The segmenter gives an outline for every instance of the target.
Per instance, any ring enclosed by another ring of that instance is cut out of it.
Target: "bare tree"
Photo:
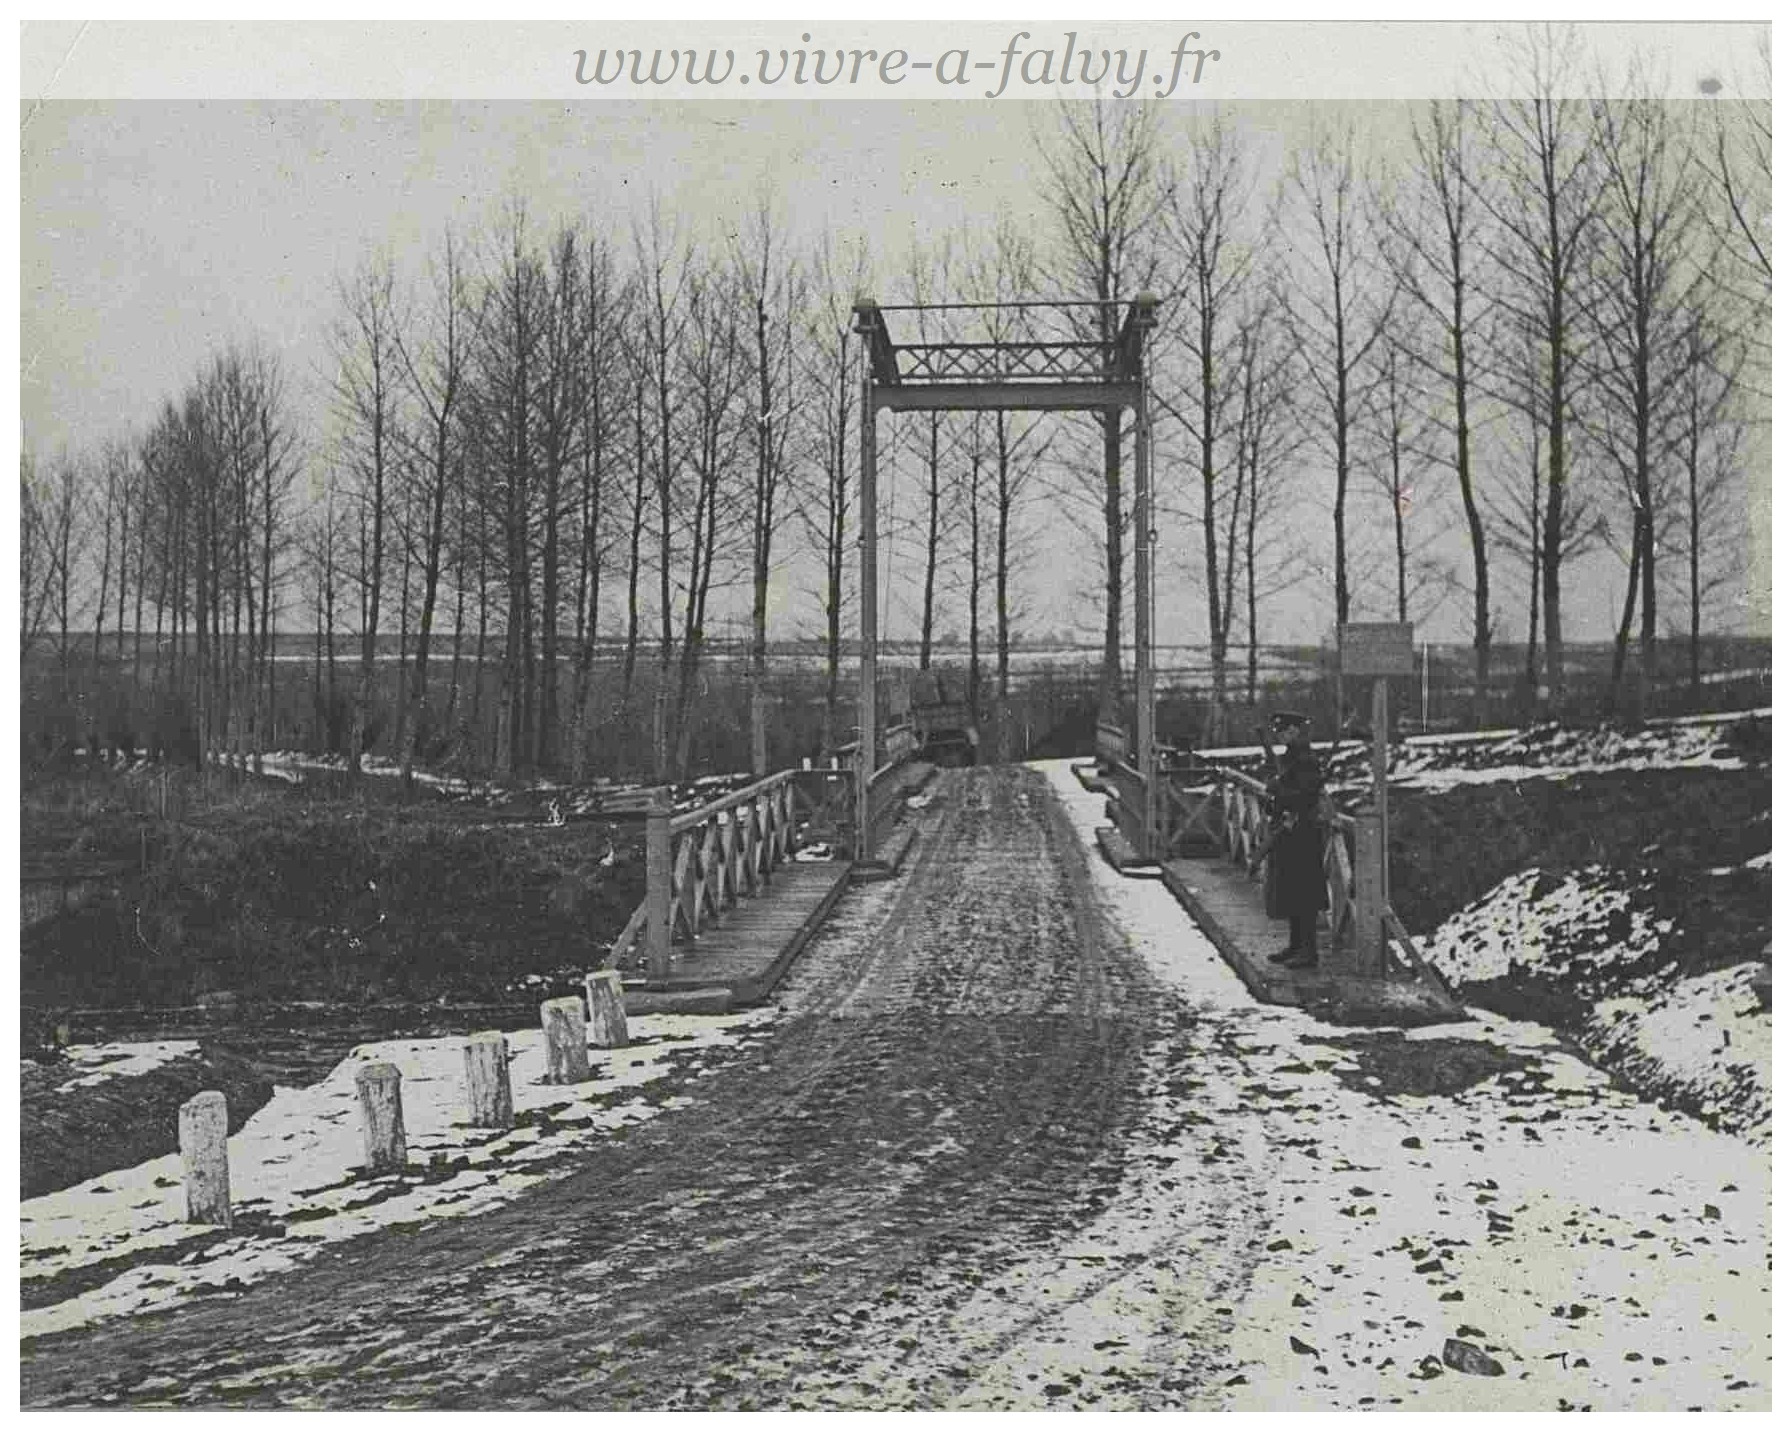
[[[1766,396],[1766,375],[1770,360],[1772,148],[1772,101],[1764,96],[1714,100],[1709,110],[1710,138],[1697,150],[1707,178],[1722,201],[1705,207],[1718,248],[1718,261],[1713,267],[1743,321],[1751,367],[1763,374],[1759,396]],[[1764,95],[1771,95],[1771,31],[1763,25],[1755,36],[1757,78]]]
[[[58,591],[65,544],[62,519],[67,505],[63,497],[72,468],[64,461],[42,475],[31,453],[21,451],[20,542],[20,623],[21,657],[28,655],[35,644],[48,631]]]
[[[1523,388],[1523,400],[1538,399],[1545,440],[1538,553],[1541,610],[1550,701],[1557,710],[1565,698],[1562,638],[1561,576],[1569,554],[1570,413],[1581,382],[1585,337],[1583,320],[1588,251],[1596,239],[1596,170],[1587,103],[1563,94],[1581,62],[1578,35],[1571,29],[1549,26],[1529,30],[1524,52],[1515,61],[1530,91],[1522,98],[1488,104],[1476,110],[1491,157],[1486,177],[1472,180],[1496,239],[1490,250],[1504,280],[1497,286],[1504,327],[1525,340],[1506,346],[1508,389]],[[1541,356],[1540,382],[1532,381]]]
[[[687,461],[692,484],[687,503],[683,631],[673,729],[676,734],[677,770],[688,775],[693,728],[692,707],[699,662],[707,642],[712,598],[718,582],[718,560],[726,570],[738,557],[738,535],[751,530],[741,521],[744,492],[740,481],[741,455],[753,425],[745,409],[750,380],[750,356],[741,327],[743,311],[731,272],[710,268],[693,276],[688,299],[689,320],[681,353],[688,407]]]
[[[1101,343],[1111,348],[1118,338],[1120,303],[1149,288],[1158,265],[1157,229],[1168,197],[1158,158],[1159,114],[1151,105],[1096,100],[1061,102],[1055,132],[1039,140],[1050,200],[1057,218],[1070,294],[1100,300],[1094,329]],[[1099,416],[1102,440],[1101,484],[1105,562],[1105,613],[1102,686],[1104,702],[1120,706],[1121,620],[1125,580],[1125,508],[1122,475],[1122,414],[1112,410]]]
[[[1024,559],[1028,535],[1022,528],[1021,511],[1040,467],[1052,449],[1048,430],[1037,416],[999,410],[992,417],[990,429],[988,498],[995,526],[993,549],[997,696],[1005,701],[1010,694],[1011,662],[1015,623],[1019,615],[1015,577]],[[1004,218],[971,270],[971,290],[980,302],[1007,305],[1038,291],[1038,253],[1027,235],[1010,219]],[[996,342],[1010,341],[1023,331],[1016,308],[998,307],[985,310],[984,338]],[[981,427],[972,431],[981,439]]]
[[[341,468],[352,483],[362,541],[359,557],[361,676],[349,766],[357,774],[367,748],[374,698],[378,629],[382,611],[382,585],[387,563],[387,524],[395,499],[402,366],[397,344],[400,326],[394,269],[388,257],[369,261],[339,288],[340,314],[331,335],[337,368],[333,388],[340,434]]]
[[[738,290],[752,320],[752,365],[755,394],[752,514],[752,748],[755,773],[764,774],[768,767],[766,704],[768,606],[774,542],[784,499],[796,409],[796,317],[802,301],[802,271],[777,228],[769,199],[762,198],[745,232],[737,239],[734,256]]]
[[[592,236],[587,239],[584,269],[586,403],[582,414],[581,461],[577,516],[579,531],[575,637],[576,655],[573,719],[575,779],[584,780],[591,753],[591,683],[598,638],[602,565],[611,541],[607,516],[610,470],[619,460],[620,430],[628,396],[619,347],[629,296],[625,282],[618,277],[609,247]],[[631,549],[638,563],[639,527],[632,534]],[[635,490],[637,522],[643,488],[638,479]]]
[[[682,462],[681,440],[674,423],[680,400],[678,361],[688,317],[687,291],[696,262],[689,243],[681,243],[656,201],[645,225],[636,228],[635,243],[642,300],[634,352],[651,407],[652,439],[648,460],[656,508],[660,638],[654,728],[655,775],[661,780],[670,779],[672,756],[667,708],[672,682],[675,560],[674,524]]]
[[[1600,360],[1593,368],[1590,428],[1619,485],[1628,518],[1628,555],[1625,600],[1614,642],[1610,700],[1619,705],[1632,619],[1640,603],[1641,682],[1632,715],[1646,717],[1657,672],[1657,548],[1661,480],[1672,438],[1670,408],[1671,389],[1683,376],[1675,361],[1683,350],[1675,330],[1686,322],[1685,300],[1696,270],[1691,244],[1702,206],[1694,168],[1687,158],[1690,136],[1637,68],[1625,97],[1598,101],[1593,110],[1593,142],[1600,201],[1596,213],[1600,239],[1592,267],[1587,318]]]
[[[1474,480],[1472,408],[1482,381],[1483,349],[1492,302],[1486,293],[1486,223],[1470,182],[1478,161],[1467,101],[1433,101],[1411,129],[1418,162],[1412,186],[1399,190],[1384,212],[1390,240],[1390,261],[1402,290],[1416,303],[1443,344],[1417,335],[1404,351],[1414,366],[1448,387],[1446,430],[1471,558],[1475,676],[1472,718],[1477,727],[1486,725],[1492,637],[1489,543]]]
[[[1237,503],[1244,568],[1246,663],[1246,703],[1254,706],[1258,698],[1263,604],[1290,582],[1296,559],[1283,518],[1289,494],[1291,460],[1303,444],[1295,394],[1294,357],[1287,328],[1276,320],[1285,309],[1287,299],[1277,291],[1279,276],[1261,278],[1247,308],[1237,352],[1239,410],[1235,451]]]
[[[1244,240],[1245,212],[1254,182],[1236,132],[1215,117],[1191,126],[1186,162],[1171,204],[1172,227],[1183,276],[1176,288],[1182,296],[1173,335],[1186,350],[1193,370],[1193,391],[1184,402],[1166,402],[1162,409],[1186,429],[1197,445],[1203,583],[1206,599],[1211,672],[1210,740],[1223,726],[1228,697],[1228,661],[1234,603],[1239,494],[1223,490],[1230,467],[1222,446],[1232,440],[1243,310],[1251,268],[1249,247]]]
[[[535,395],[537,460],[540,485],[540,534],[541,570],[539,696],[536,714],[535,760],[546,769],[557,769],[560,758],[561,712],[559,680],[561,611],[564,595],[562,532],[576,502],[588,408],[588,341],[584,330],[589,310],[582,261],[582,242],[576,226],[563,223],[554,239],[546,266],[542,358]]]
[[[410,459],[406,472],[412,500],[423,512],[417,555],[423,589],[409,695],[409,741],[401,743],[401,780],[410,786],[417,754],[427,739],[427,694],[433,630],[446,546],[449,495],[463,484],[465,430],[462,409],[468,375],[470,314],[462,261],[454,233],[445,232],[439,259],[432,264],[433,293],[427,325],[417,337],[395,336],[395,344],[419,421],[404,439]]]
[[[1734,588],[1743,565],[1736,557],[1748,532],[1747,516],[1735,499],[1742,470],[1741,447],[1748,426],[1740,418],[1739,374],[1747,358],[1746,343],[1710,310],[1722,297],[1713,287],[1696,296],[1679,336],[1684,379],[1678,390],[1679,409],[1674,454],[1685,474],[1686,523],[1681,551],[1686,563],[1685,587],[1688,613],[1690,684],[1696,693],[1702,681],[1702,644],[1707,606],[1718,596]]]
[[[1348,129],[1340,133],[1314,134],[1295,158],[1291,176],[1295,197],[1289,222],[1292,277],[1284,291],[1286,316],[1311,400],[1328,436],[1334,477],[1332,506],[1334,615],[1339,629],[1349,621],[1351,608],[1346,537],[1347,502],[1353,468],[1352,439],[1362,424],[1373,395],[1373,383],[1363,370],[1381,339],[1389,308],[1389,288],[1381,274],[1375,242],[1371,197],[1358,169],[1356,136]]]
[[[913,525],[920,543],[922,572],[918,667],[927,672],[932,664],[941,582],[942,542],[949,514],[950,485],[946,460],[950,453],[942,449],[942,433],[947,433],[946,449],[951,446],[944,413],[929,409],[919,425],[902,425],[899,432],[912,439],[922,472],[923,500]],[[908,297],[916,306],[948,300],[955,272],[954,235],[946,234],[930,252],[914,247],[909,258]],[[924,309],[914,315],[920,342],[937,341],[942,335],[934,330],[934,316]],[[901,525],[892,524],[891,538],[901,537]]]
[[[804,349],[810,363],[802,381],[812,419],[806,434],[807,460],[796,469],[801,496],[797,509],[822,562],[821,604],[826,678],[822,739],[824,755],[831,752],[838,738],[844,604],[850,571],[848,539],[851,531],[856,475],[849,464],[850,434],[860,414],[852,308],[854,299],[869,289],[871,274],[867,251],[862,242],[843,254],[827,234],[818,243],[810,263],[809,306]]]
[[[1426,395],[1415,365],[1407,355],[1412,345],[1408,335],[1412,315],[1396,307],[1376,357],[1375,379],[1379,391],[1374,407],[1375,445],[1378,483],[1387,499],[1394,550],[1395,606],[1398,622],[1410,621],[1413,534],[1411,516],[1418,502],[1419,482],[1428,460],[1417,440],[1417,430]]]

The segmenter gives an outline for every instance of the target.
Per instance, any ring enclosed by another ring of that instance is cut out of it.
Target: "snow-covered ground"
[[[1543,1028],[1487,1015],[1418,1031],[1342,1031],[1297,1010],[1258,1006],[1161,885],[1120,877],[1091,848],[1104,801],[1083,791],[1062,762],[1042,765],[1083,835],[1093,881],[1142,957],[1202,1018],[1204,1046],[1229,1052],[1232,1063],[1205,1058],[1165,1088],[1155,1142],[1134,1151],[1135,1180],[1092,1232],[1062,1262],[1061,1281],[1102,1273],[1060,1331],[1059,1405],[1118,1405],[1107,1379],[1135,1358],[1141,1326],[1230,1351],[1191,1378],[1197,1405],[1242,1409],[1316,1408],[1487,1410],[1758,1408],[1770,1407],[1771,1243],[1769,1151],[1627,1094]],[[1484,1072],[1438,1094],[1402,1091],[1388,1069],[1430,1052]],[[965,1405],[1041,1405],[998,1361],[961,1399]],[[1446,1339],[1467,1343],[1500,1364],[1499,1375],[1476,1375],[1445,1366]],[[1223,1274],[1237,1249],[1252,1254],[1244,1277]],[[1020,1296],[1026,1276],[985,1295]],[[1269,1209],[1261,1223],[1238,1215],[1252,1205]]]
[[[1432,935],[1415,940],[1428,960],[1453,986],[1498,979],[1514,972],[1566,980],[1592,978],[1607,982],[1654,954],[1673,925],[1633,906],[1631,892],[1597,865],[1550,882],[1536,867],[1507,877],[1477,901],[1450,916]]]
[[[186,1040],[166,1040],[142,1042],[119,1042],[94,1045],[69,1045],[64,1051],[69,1066],[79,1072],[58,1085],[54,1092],[60,1094],[79,1088],[96,1086],[117,1078],[137,1078],[181,1058],[198,1057],[200,1051],[197,1042]]]
[[[1756,985],[1768,968],[1760,962],[1751,962],[1673,982],[1662,980],[1639,982],[1623,995],[1598,1003],[1580,1039],[1603,1066],[1621,1074],[1632,1086],[1645,1091],[1659,1091],[1696,1107],[1704,1119],[1766,1147],[1771,1139],[1772,1019],[1764,1009]]]
[[[1600,996],[1586,1028],[1575,1033],[1603,1067],[1620,1073],[1638,1090],[1699,1110],[1712,1124],[1764,1144],[1771,1136],[1771,1019],[1754,987],[1767,967],[1756,961],[1688,978],[1653,958],[1673,924],[1636,905],[1632,893],[1599,867],[1588,867],[1550,883],[1535,868],[1513,875],[1417,943],[1432,965],[1457,987],[1520,973]]]
[[[1400,752],[1390,779],[1397,784],[1425,791],[1442,791],[1460,786],[1530,779],[1563,780],[1586,773],[1699,768],[1736,771],[1751,764],[1728,746],[1730,734],[1740,718],[1724,717],[1656,724],[1634,733],[1608,728],[1586,730],[1549,728],[1515,733],[1482,746],[1441,746],[1408,742]]]
[[[245,1284],[291,1267],[324,1245],[389,1227],[483,1212],[558,1174],[569,1153],[689,1100],[687,1096],[663,1096],[651,1086],[672,1076],[688,1052],[729,1048],[763,1036],[776,1011],[760,1010],[725,1016],[647,1015],[630,1020],[631,1046],[618,1050],[591,1049],[592,1080],[573,1086],[547,1085],[542,1031],[528,1029],[508,1035],[513,1095],[520,1126],[504,1132],[467,1127],[462,1039],[393,1040],[361,1045],[324,1080],[305,1089],[280,1088],[228,1143],[235,1229],[228,1233],[185,1223],[180,1157],[175,1153],[20,1204],[21,1280],[28,1282],[123,1260],[124,1269],[63,1300],[21,1312],[21,1336],[40,1335],[114,1316],[165,1308],[196,1293]],[[355,1078],[357,1068],[376,1059],[395,1063],[403,1076],[402,1103],[411,1159],[405,1175],[365,1178]],[[171,1059],[174,1042],[151,1047]]]

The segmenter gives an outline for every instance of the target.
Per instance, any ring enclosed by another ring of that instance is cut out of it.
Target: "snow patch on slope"
[[[79,1088],[93,1087],[116,1078],[138,1078],[179,1059],[200,1056],[198,1043],[188,1040],[165,1040],[145,1042],[117,1042],[94,1045],[70,1045],[65,1052],[71,1066],[82,1072],[58,1085],[54,1092],[60,1094]]]

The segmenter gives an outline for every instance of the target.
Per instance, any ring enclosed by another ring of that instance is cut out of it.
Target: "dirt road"
[[[1213,1157],[1170,1178],[1128,1156],[1161,1112],[1164,1081],[1202,1040],[1201,1023],[1157,985],[1103,914],[1066,813],[1038,773],[1010,767],[950,773],[936,789],[911,868],[899,881],[854,892],[781,995],[789,1015],[772,1038],[696,1086],[697,1103],[630,1133],[574,1174],[491,1215],[350,1243],[286,1276],[167,1314],[34,1341],[21,1352],[24,1404],[693,1408],[1172,1404],[1203,1377],[1204,1329],[1249,1267],[1264,1200],[1245,1159]],[[1214,1230],[1194,1266],[1187,1229]],[[1133,1305],[1125,1297],[1155,1279],[1164,1285]]]
[[[573,1171],[494,1211],[327,1245],[292,1271],[175,1308],[32,1339],[20,1349],[24,1405],[709,1408],[1764,1409],[1771,1404],[1771,1153],[1638,1099],[1546,1030],[1486,1014],[1420,1031],[1343,1029],[1253,1001],[1160,883],[1125,879],[1089,852],[1102,807],[1061,764],[948,773],[923,812],[914,862],[897,881],[855,889],[792,971],[778,1016],[714,1060],[693,1057],[661,1085],[664,1113],[577,1157]]]

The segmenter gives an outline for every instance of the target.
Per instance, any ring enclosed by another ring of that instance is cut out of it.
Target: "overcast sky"
[[[335,280],[384,245],[412,272],[445,228],[487,233],[503,202],[520,193],[544,223],[580,214],[621,238],[655,192],[698,234],[723,235],[768,184],[795,233],[866,234],[883,273],[898,272],[911,241],[1008,212],[1043,239],[1050,230],[1031,131],[1051,114],[1039,104],[848,102],[426,102],[50,101],[31,111],[21,142],[21,419],[26,447],[44,456],[143,428],[214,350],[234,339],[257,338],[280,352],[294,381],[295,415],[304,429],[321,433]],[[1061,543],[1073,565],[1041,556],[1027,585],[1030,627],[1099,627],[1097,552],[1088,534],[1066,527]],[[1615,559],[1598,558],[1570,586],[1569,637],[1609,637],[1620,590]],[[1165,529],[1160,638],[1197,630],[1194,589],[1178,570],[1193,551],[1194,534]],[[1319,579],[1281,596],[1271,612],[1271,638],[1311,640],[1329,625],[1329,590]],[[1297,139],[1312,116],[1298,103],[1242,110],[1272,183],[1284,132]],[[1322,124],[1350,117],[1383,152],[1397,143],[1405,119],[1391,104],[1320,107]],[[1321,456],[1314,456],[1303,516],[1317,551],[1328,541]],[[1442,642],[1467,639],[1467,618],[1460,602],[1438,610],[1420,634]],[[1432,475],[1439,551],[1467,548],[1450,522],[1443,474]],[[1504,638],[1522,638],[1522,600],[1514,590],[1501,601]],[[913,604],[898,592],[892,617],[899,631]],[[790,585],[806,589],[808,575],[793,568]]]

